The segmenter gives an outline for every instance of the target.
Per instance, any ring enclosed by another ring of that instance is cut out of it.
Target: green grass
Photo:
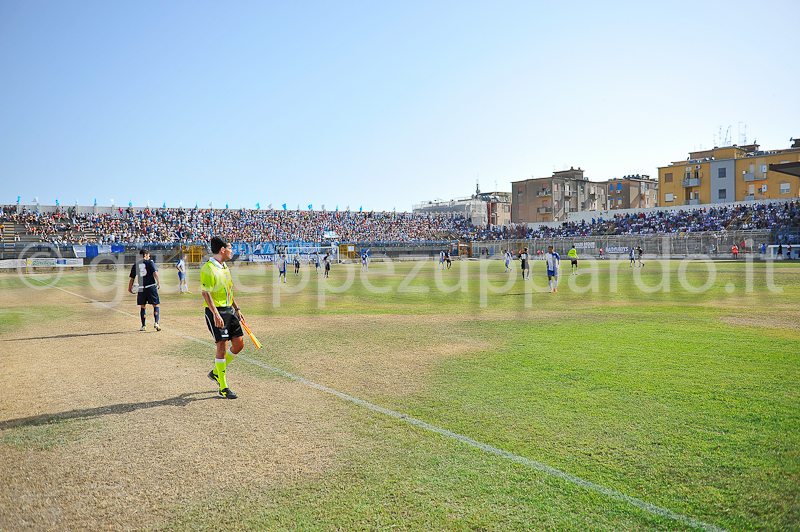
[[[598,271],[574,277],[580,287],[596,281],[597,291],[571,291],[567,263],[557,295],[532,291],[519,279],[506,292],[481,295],[480,264],[468,263],[468,291],[445,293],[437,289],[433,262],[407,285],[429,290],[423,293],[399,291],[414,265],[396,264],[394,274],[374,263],[369,280],[390,290],[379,295],[365,288],[356,265],[353,287],[341,294],[324,292],[325,306],[320,307],[320,278],[313,274],[302,292],[282,294],[276,307],[272,269],[241,268],[236,281],[256,292],[237,291],[237,299],[248,315],[276,320],[294,316],[352,316],[359,326],[321,327],[308,334],[268,331],[268,349],[250,356],[302,376],[305,366],[291,355],[335,350],[342,361],[357,367],[359,353],[440,347],[442,355],[409,394],[395,394],[389,388],[343,385],[336,389],[659,506],[731,530],[800,530],[800,274],[800,265],[777,263],[771,274],[781,293],[768,289],[768,265],[755,263],[749,275],[744,263],[718,262],[713,286],[698,294],[684,288],[678,280],[680,262],[669,263],[670,289],[646,292],[636,286],[638,275],[646,286],[658,286],[664,272],[653,262],[639,271],[611,261],[598,264]],[[313,477],[290,478],[271,486],[242,486],[234,493],[177,509],[163,530],[681,530],[689,527],[410,425],[332,398],[346,437],[339,445],[341,457],[333,469]],[[170,303],[187,300],[185,296],[162,294],[162,314],[199,315],[199,293],[196,307],[170,311]],[[686,269],[686,281],[700,287],[709,278],[704,264],[691,262]],[[371,315],[416,317],[413,327],[355,318]],[[495,287],[507,279],[500,262],[490,264],[487,275]],[[262,369],[241,364],[238,370],[271,379],[281,378]],[[482,347],[450,354],[449,347],[467,339]],[[66,274],[58,285],[81,287],[80,274]],[[541,263],[533,262],[535,284],[546,286]],[[339,284],[345,277],[344,267],[336,266],[331,281]],[[454,284],[460,266],[457,262],[444,280]],[[194,356],[189,344],[174,351],[175,356]],[[18,318],[0,314],[0,328]],[[332,386],[318,372],[315,381]],[[290,273],[288,287],[299,282]]]
[[[80,439],[91,426],[88,420],[64,420],[62,421],[49,421],[36,424],[17,427],[0,432],[0,441],[20,449],[29,449],[41,451],[48,451],[72,441]]]

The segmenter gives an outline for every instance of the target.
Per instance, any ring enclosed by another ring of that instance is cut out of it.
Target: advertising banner
[[[25,259],[5,259],[0,261],[0,269],[25,267],[26,263]]]
[[[69,258],[33,258],[31,259],[25,259],[24,265],[28,267],[83,267],[84,263],[82,258],[73,259]]]
[[[617,247],[608,247],[606,250],[607,253],[614,254],[628,253],[630,249],[628,246],[621,246]]]

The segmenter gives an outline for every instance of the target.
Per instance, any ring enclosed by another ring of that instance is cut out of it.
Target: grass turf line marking
[[[238,358],[300,383],[385,415],[408,423],[414,426],[433,432],[483,451],[526,466],[567,482],[600,494],[612,499],[629,504],[653,515],[668,518],[696,529],[711,532],[727,532],[726,530],[702,521],[647,502],[573,475],[561,470],[453,432],[380,406],[295,375],[243,355],[237,355]],[[100,301],[51,285],[52,287],[74,296],[85,299],[109,309],[133,318],[137,316],[110,306]],[[215,344],[162,327],[162,330],[209,347],[214,348]]]

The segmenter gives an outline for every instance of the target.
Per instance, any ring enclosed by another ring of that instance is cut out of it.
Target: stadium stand
[[[451,240],[470,242],[587,236],[640,235],[735,231],[758,229],[784,234],[797,233],[800,226],[800,202],[791,201],[782,203],[770,202],[694,209],[617,214],[607,219],[600,218],[579,222],[567,222],[555,227],[543,225],[535,228],[525,226],[477,227],[464,218],[445,215],[401,213],[299,211],[281,210],[139,209],[120,209],[113,214],[76,213],[70,208],[54,213],[12,212],[13,206],[6,207],[2,215],[4,243],[17,232],[21,243],[85,244],[102,243],[205,243],[214,235],[222,234],[234,242],[331,242],[429,242]]]

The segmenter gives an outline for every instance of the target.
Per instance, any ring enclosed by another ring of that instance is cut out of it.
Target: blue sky
[[[721,125],[735,144],[744,136],[768,149],[789,148],[789,138],[800,136],[800,62],[796,53],[800,2],[611,2],[294,2],[2,1],[0,14],[0,204],[38,199],[43,204],[107,204],[161,205],[254,207],[256,203],[333,209],[410,210],[413,203],[471,195],[478,179],[482,190],[510,190],[510,181],[551,175],[552,171],[579,165],[590,179],[599,181],[632,173],[657,174],[657,167],[685,158],[689,150],[712,147]]]

